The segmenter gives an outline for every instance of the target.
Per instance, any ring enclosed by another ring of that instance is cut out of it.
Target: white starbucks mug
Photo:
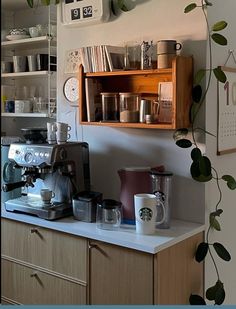
[[[154,234],[156,229],[156,224],[160,224],[164,222],[166,215],[164,204],[155,196],[157,195],[151,194],[142,193],[140,194],[135,194],[134,197],[135,215],[136,227],[136,231],[138,234],[142,234],[146,235],[150,234]],[[158,222],[156,221],[157,213],[157,207],[162,207],[163,212],[163,216],[162,220]]]

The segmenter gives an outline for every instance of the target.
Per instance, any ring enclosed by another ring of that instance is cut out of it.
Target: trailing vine
[[[201,0],[201,5],[197,5],[196,3],[192,3],[185,7],[184,13],[188,13],[198,8],[202,10],[206,23],[208,36],[209,50],[209,69],[202,69],[197,72],[194,79],[194,84],[192,92],[192,96],[193,102],[191,106],[191,141],[187,136],[190,131],[186,128],[176,130],[174,134],[174,139],[177,145],[182,148],[188,148],[193,147],[191,154],[192,163],[190,168],[190,172],[193,179],[199,182],[215,181],[219,193],[219,197],[214,210],[209,215],[209,225],[207,229],[205,241],[199,244],[195,253],[195,260],[200,263],[205,260],[208,253],[215,269],[217,279],[215,284],[207,289],[205,295],[209,301],[214,301],[214,305],[221,305],[225,299],[225,292],[224,285],[220,277],[216,261],[212,252],[213,249],[219,257],[225,261],[230,261],[231,257],[230,254],[223,244],[218,242],[210,243],[210,230],[220,231],[221,229],[220,223],[218,219],[222,214],[224,209],[220,208],[222,200],[222,192],[220,184],[222,180],[226,182],[228,188],[232,190],[236,189],[236,182],[234,177],[230,175],[224,175],[220,177],[215,167],[213,167],[209,158],[201,152],[201,151],[196,140],[196,132],[199,130],[207,134],[214,135],[201,128],[196,127],[196,119],[207,95],[213,76],[221,83],[225,83],[227,81],[227,77],[220,67],[213,68],[212,42],[223,46],[227,45],[227,41],[226,37],[218,33],[227,27],[227,22],[223,21],[216,22],[211,28],[209,24],[206,12],[206,8],[212,6],[212,3],[207,0]],[[206,305],[204,298],[199,295],[191,294],[189,300],[190,304],[195,305]],[[204,92],[201,84],[206,76],[206,86]]]

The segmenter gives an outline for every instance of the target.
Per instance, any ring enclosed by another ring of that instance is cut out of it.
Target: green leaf
[[[226,261],[230,261],[231,259],[231,257],[229,253],[226,249],[221,243],[216,242],[212,244],[214,245],[213,246],[215,250],[219,257]]]
[[[190,110],[190,119],[192,123],[195,118],[199,110],[199,106],[201,106],[197,103],[196,102],[192,103]]]
[[[228,185],[229,189],[234,190],[236,189],[236,180],[230,175],[226,175],[222,176],[222,179],[226,181],[227,183],[227,187]]]
[[[220,31],[226,28],[227,26],[227,22],[223,21],[218,21],[220,22],[215,23],[212,28],[212,31]]]
[[[194,179],[199,177],[201,175],[199,167],[199,162],[197,161],[195,161],[191,164],[190,171],[192,178],[194,178]]]
[[[209,157],[203,156],[202,156],[199,161],[199,166],[200,172],[203,176],[207,176],[211,175],[211,161],[207,158]]]
[[[227,79],[227,78],[225,74],[221,69],[220,67],[216,67],[218,68],[214,68],[213,71],[215,76],[217,80],[223,83],[225,83]]]
[[[223,35],[216,33],[215,33],[211,35],[211,37],[214,41],[216,43],[220,45],[224,45],[223,46],[227,45],[227,40]]]
[[[217,209],[216,211],[211,213],[213,216],[219,216],[220,218],[220,216],[223,212],[223,210],[221,209]]]
[[[186,139],[182,138],[184,139],[180,139],[176,141],[176,145],[182,148],[188,148],[192,146],[192,142],[190,140]]]
[[[204,299],[200,296],[195,294],[191,294],[189,300],[190,305],[206,305],[206,303]]]
[[[220,305],[224,302],[225,298],[225,292],[223,284],[221,281],[218,281],[217,284],[217,288],[215,296],[215,303],[216,305]]]
[[[203,242],[199,244],[197,250],[195,254],[195,258],[198,263],[199,261],[199,263],[203,261],[206,256],[208,252],[209,247],[208,243]]]
[[[195,76],[194,80],[195,84],[199,84],[202,80],[204,77],[206,73],[206,70],[202,69],[198,71]]]
[[[189,5],[185,7],[184,12],[184,13],[188,13],[197,7],[197,4],[196,3],[193,3],[189,4]]]
[[[216,230],[218,231],[222,231],[221,230],[220,224],[213,214],[210,214],[210,218],[209,216],[210,220],[209,219],[210,223],[210,226]]]
[[[202,87],[200,85],[196,85],[196,87],[195,85],[192,91],[192,98],[194,102],[199,103],[201,99],[202,95]]]
[[[193,179],[199,182],[207,182],[211,180],[212,178],[212,174],[210,174],[206,176],[202,174],[201,175],[200,166],[200,161],[193,161],[192,165],[191,163],[190,172]]]
[[[218,288],[217,281],[216,284],[213,286],[207,289],[206,294],[206,298],[211,301],[214,300],[215,300],[216,294]]]
[[[34,4],[34,0],[27,0],[27,2],[30,8],[33,8]]]
[[[173,137],[175,141],[180,139],[184,137],[188,134],[188,129],[186,128],[182,128],[178,129],[174,132]]]
[[[117,2],[118,6],[121,10],[126,12],[129,11],[128,7],[125,5],[124,0],[118,0]]]
[[[42,5],[46,5],[46,6],[50,5],[50,0],[41,0]]]
[[[191,153],[191,157],[193,161],[199,161],[202,156],[202,154],[199,148],[195,147],[197,148],[192,149]]]
[[[207,0],[205,0],[206,5],[208,6],[212,6],[212,3]]]

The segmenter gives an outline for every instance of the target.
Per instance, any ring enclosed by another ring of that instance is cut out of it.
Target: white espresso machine
[[[15,143],[11,144],[8,156],[9,160],[15,164],[15,168],[22,167],[22,180],[17,182],[7,183],[2,186],[3,192],[8,192],[17,188],[22,188],[22,196],[5,201],[5,207],[7,211],[17,212],[34,215],[47,220],[53,220],[73,214],[72,201],[72,197],[80,191],[86,190],[90,191],[89,148],[87,142],[69,142],[59,145]],[[47,188],[53,191],[55,195],[50,204],[51,205],[44,205],[41,199],[40,192],[42,188]]]

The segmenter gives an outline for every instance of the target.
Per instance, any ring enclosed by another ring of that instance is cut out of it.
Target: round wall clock
[[[78,79],[74,77],[71,77],[67,79],[64,84],[64,94],[67,100],[73,103],[74,103],[79,100],[79,94]]]

